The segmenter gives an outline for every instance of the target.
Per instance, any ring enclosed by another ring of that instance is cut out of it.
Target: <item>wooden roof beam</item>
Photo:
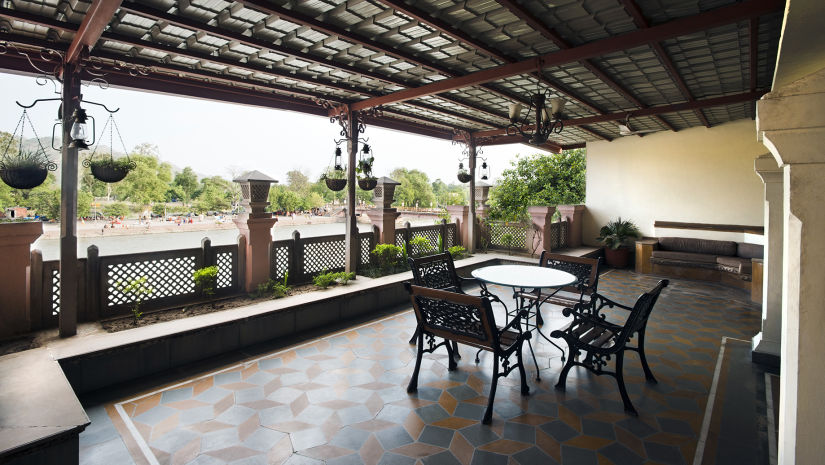
[[[697,109],[726,105],[758,100],[767,91],[754,91],[713,98],[653,107],[630,111],[565,120],[564,125],[568,127],[623,120],[629,116],[636,117],[651,116],[682,111],[691,111]],[[491,130],[473,132],[474,137],[488,137],[506,135],[506,130]],[[534,125],[525,127],[526,130],[534,130]]]
[[[784,4],[784,0],[746,0],[740,3],[719,8],[700,14],[671,21],[645,29],[635,31],[548,54],[535,58],[507,64],[462,76],[439,81],[416,88],[407,89],[383,96],[353,103],[353,110],[361,110],[373,107],[481,84],[511,76],[530,73],[546,67],[550,67],[594,57],[646,44],[696,32],[758,16],[780,9]]]
[[[106,28],[123,1],[121,0],[92,0],[91,5],[87,11],[77,32],[67,50],[65,60],[68,63],[75,63],[79,61],[83,49],[91,50],[96,44],[104,30]]]
[[[667,53],[659,42],[654,42],[650,44],[659,60],[668,72],[684,97],[690,101],[695,100],[689,89]],[[649,23],[634,0],[620,0],[625,9],[630,15],[638,28],[644,29],[649,27]],[[696,109],[695,113],[704,126],[710,127],[710,124],[701,109]]]
[[[521,5],[512,0],[495,0],[501,5],[544,37],[552,42],[561,49],[568,49],[572,46],[562,38],[559,34],[550,28]],[[627,89],[616,81],[590,60],[581,60],[579,63],[603,82],[624,98],[639,108],[646,108],[647,106],[639,100]],[[669,123],[663,119],[657,117],[658,121],[664,126],[669,129],[675,131],[675,128]]]

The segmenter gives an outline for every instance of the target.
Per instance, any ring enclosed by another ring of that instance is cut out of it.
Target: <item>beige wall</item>
[[[583,239],[586,244],[597,245],[598,229],[610,219],[620,216],[637,224],[645,236],[685,236],[761,243],[761,237],[750,235],[664,229],[653,229],[654,221],[754,225],[763,226],[763,184],[754,171],[754,159],[767,151],[756,139],[755,121],[746,119],[710,128],[699,127],[676,132],[659,132],[642,137],[630,136],[619,138],[611,142],[601,141],[587,143],[587,181]]]

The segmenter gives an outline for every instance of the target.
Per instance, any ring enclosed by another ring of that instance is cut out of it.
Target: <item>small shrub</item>
[[[202,292],[209,297],[214,296],[217,283],[218,267],[216,266],[209,266],[193,271],[193,279],[196,285],[201,288]]]
[[[399,261],[402,254],[402,248],[393,244],[377,244],[375,248],[371,252],[375,257],[379,267],[383,271],[387,272],[399,265]]]
[[[278,299],[284,297],[288,294],[289,287],[279,282],[273,282],[270,288],[270,293],[274,299]]]
[[[147,285],[148,277],[146,276],[142,276],[125,283],[119,280],[116,284],[117,288],[125,295],[129,295],[134,298],[132,305],[131,311],[133,315],[134,324],[137,325],[143,314],[140,310],[141,305],[143,300],[154,292],[153,288]]]
[[[313,278],[313,284],[318,287],[325,289],[332,285],[339,283],[343,285],[347,284],[349,280],[355,279],[355,272],[327,272],[324,270]]]
[[[288,274],[286,272],[282,282],[272,279],[264,283],[258,284],[256,291],[251,295],[256,298],[261,298],[266,296],[270,296],[277,299],[287,296],[291,287],[287,284],[288,280]]]
[[[448,253],[452,256],[453,260],[458,260],[464,258],[464,257],[466,253],[466,249],[460,245],[456,245],[456,246],[451,247],[448,249]]]
[[[510,254],[515,241],[514,236],[510,233],[506,233],[501,236],[501,241],[503,246],[507,247],[508,255]]]
[[[418,235],[410,240],[409,244],[412,248],[413,254],[416,256],[422,256],[428,254],[434,250],[428,239],[422,236]]]

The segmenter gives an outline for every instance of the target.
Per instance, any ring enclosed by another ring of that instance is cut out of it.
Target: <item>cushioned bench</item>
[[[713,281],[748,290],[752,290],[754,270],[754,263],[760,267],[763,256],[763,245],[740,242],[678,237],[663,237],[656,239],[648,239],[637,241],[637,259],[636,268],[638,272],[649,273],[682,278]],[[757,285],[761,287],[761,280]]]

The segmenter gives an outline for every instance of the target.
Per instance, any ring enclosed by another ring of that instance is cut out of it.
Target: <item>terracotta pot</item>
[[[613,268],[627,268],[629,264],[630,260],[631,249],[628,247],[620,247],[617,249],[612,249],[608,247],[605,247],[605,261],[607,265]]]

